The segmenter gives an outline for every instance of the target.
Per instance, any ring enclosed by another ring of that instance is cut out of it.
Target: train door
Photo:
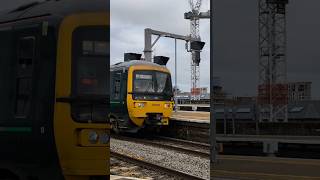
[[[124,69],[122,70],[121,79],[121,98],[120,98],[122,102],[123,107],[122,108],[122,113],[126,116],[128,117],[127,104],[127,84],[128,74],[126,69]]]
[[[7,28],[0,28],[0,40],[1,38],[0,45],[0,84],[1,82],[0,89],[0,125],[1,127],[6,126],[7,123],[11,121],[12,117],[12,112],[11,114],[13,107],[13,91],[15,84],[13,83],[15,76],[14,77],[15,62],[13,57],[16,51],[15,48],[15,42],[12,30]],[[0,138],[3,137],[0,134]],[[2,133],[1,129],[0,133]]]
[[[53,135],[53,115],[55,75],[55,54],[56,46],[54,34],[55,29],[51,27],[45,30],[47,33],[42,33],[44,25],[47,25],[47,22],[35,24],[31,26],[19,26],[15,27],[16,50],[15,78],[14,80],[15,86],[13,112],[14,121],[18,123],[16,129],[19,134],[18,152],[17,153],[20,158],[16,161],[23,161],[32,164],[33,168],[27,169],[30,174],[34,174],[45,177],[49,175],[59,177],[60,175]],[[25,135],[21,135],[22,131],[24,131]]]
[[[126,79],[123,70],[117,70],[112,72],[111,79],[111,91],[112,95],[110,103],[111,103],[112,108],[111,112],[112,112],[111,120],[113,124],[113,130],[117,132],[121,126],[124,126],[125,121],[127,112],[126,111],[126,91],[124,91],[124,87],[126,84]]]
[[[126,91],[124,91],[124,87],[126,82],[126,79],[123,77],[125,76],[122,71],[118,70],[112,72],[111,88],[112,98],[111,96],[112,112],[114,113],[121,119],[122,119],[126,108],[125,105],[125,104],[126,98],[125,100],[126,95]]]
[[[17,38],[17,33],[14,34],[13,27],[8,27],[4,28],[1,28],[0,33],[1,43],[0,68],[1,72],[0,85],[1,100],[0,105],[0,140],[1,144],[0,153],[0,170],[2,174],[5,171],[9,171],[13,172],[14,164],[17,162],[28,162],[26,155],[18,152],[24,145],[29,144],[24,142],[25,139],[30,139],[31,135],[32,127],[32,123],[25,118],[23,119],[16,118],[16,110],[15,112],[17,102],[16,98],[17,86],[17,78],[22,71],[23,70],[18,71],[19,64],[17,55],[19,52],[18,48],[19,38]],[[30,114],[28,110],[26,115]]]
[[[37,176],[39,172],[51,175],[54,163],[51,159],[57,157],[51,152],[55,151],[52,128],[54,93],[54,83],[55,59],[54,57],[55,45],[53,44],[55,40],[53,36],[43,36],[41,35],[42,23],[34,23],[31,25],[17,25],[4,29],[5,31],[0,32],[1,46],[1,69],[2,75],[0,79],[1,86],[0,121],[0,141],[2,145],[0,149],[0,169],[3,168],[23,177],[31,175]],[[50,35],[54,33],[51,28]],[[50,57],[50,59],[43,57]]]
[[[111,73],[111,95],[112,93],[110,104],[111,102],[112,113],[118,116],[119,114],[120,116],[121,98],[120,100],[121,95],[120,92],[121,94],[120,88],[121,90],[121,72],[119,71],[114,71],[112,72]]]
[[[33,152],[38,151],[34,139],[38,138],[36,136],[38,129],[36,126],[35,117],[35,99],[36,93],[35,89],[36,83],[35,67],[38,62],[38,56],[37,47],[38,43],[37,28],[35,27],[32,28],[16,27],[15,32],[16,55],[14,68],[15,72],[13,83],[14,81],[13,110],[13,122],[15,122],[14,128],[15,127],[21,143],[16,144],[18,148],[17,151],[18,156],[20,156],[20,161],[31,163],[35,163],[36,159],[34,157],[30,157],[27,152]],[[21,148],[25,148],[25,151],[18,150]]]

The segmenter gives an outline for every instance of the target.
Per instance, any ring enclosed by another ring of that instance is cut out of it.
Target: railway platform
[[[243,153],[247,155],[247,151],[256,155],[264,155],[286,157],[297,157],[320,158],[320,136],[304,136],[282,135],[268,135],[246,134],[220,133],[216,135],[216,139],[219,144],[219,147],[223,147],[223,152],[229,154],[234,154],[234,149],[238,149],[238,154]],[[169,134],[173,137],[181,138],[205,143],[209,143],[210,134],[209,136],[210,112],[183,111],[179,111],[173,113],[169,127],[164,134]]]
[[[178,112],[173,112],[172,116],[172,120],[179,121],[197,122],[202,123],[209,123],[210,121],[210,112],[206,112],[188,111],[176,111]]]
[[[217,162],[211,166],[211,177],[218,177],[246,179],[283,180],[320,180],[320,160],[308,159],[295,159],[289,158],[267,157],[245,156],[228,156],[224,155],[222,156],[218,156]]]

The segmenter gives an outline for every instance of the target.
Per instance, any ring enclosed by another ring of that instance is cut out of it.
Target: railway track
[[[112,157],[128,162],[136,164],[143,167],[152,169],[156,171],[160,171],[167,174],[171,175],[180,179],[186,179],[199,180],[203,180],[202,178],[195,176],[179,171],[169,168],[152,163],[146,161],[141,159],[136,158],[126,155],[113,151],[111,151],[110,154]]]
[[[302,159],[279,158],[275,157],[267,157],[245,156],[234,156],[222,155],[224,156],[219,156],[217,162],[212,170],[212,175],[222,179],[224,178],[231,179],[279,179],[279,180],[286,179],[319,179],[319,168],[320,164],[318,160]],[[157,147],[161,147],[165,149],[172,149],[178,152],[182,152],[188,154],[194,153],[194,154],[199,156],[198,152],[194,152],[194,149],[203,149],[206,151],[200,151],[203,153],[208,152],[207,156],[209,156],[209,151],[210,146],[206,144],[165,137],[155,137],[151,139],[143,139],[128,137],[121,137],[112,137],[125,141],[143,144]],[[147,164],[143,167],[150,167],[154,169],[177,177],[181,177],[181,179],[197,179],[191,176],[187,177],[181,175],[175,174],[158,169],[152,167],[152,165]]]
[[[173,150],[175,151],[193,155],[205,158],[209,158],[210,156],[209,149],[210,151],[210,145],[208,144],[201,143],[189,141],[178,139],[159,136],[153,137],[153,139],[146,139],[136,138],[124,136],[114,136],[111,138],[133,142],[134,142],[146,145],[155,146],[161,148]]]
[[[158,139],[164,140],[177,143],[182,144],[190,145],[195,147],[202,148],[209,150],[210,149],[210,145],[205,143],[190,141],[181,139],[173,138],[162,136],[157,136]]]

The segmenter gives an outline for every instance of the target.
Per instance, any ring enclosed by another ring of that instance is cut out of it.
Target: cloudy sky
[[[144,45],[144,29],[147,28],[184,35],[190,34],[190,21],[184,19],[184,13],[191,10],[187,0],[111,0],[111,62],[114,63],[123,61],[123,52],[132,52],[143,53]],[[185,41],[177,41],[177,51],[178,79],[177,83],[179,88],[186,91],[190,90],[191,83],[190,66],[190,53],[185,51]],[[206,42],[202,55],[202,60],[200,64],[201,76],[200,86],[209,87],[210,80],[209,78],[210,68],[209,66],[210,62],[209,54],[210,44],[209,40],[210,34],[210,25],[209,20],[201,20],[200,31],[202,41]],[[161,55],[171,57],[167,67],[171,70],[173,77],[173,84],[174,82],[174,39],[161,38],[155,46],[154,51],[154,55]],[[207,11],[209,8],[209,0],[203,0],[202,11]]]
[[[215,74],[221,77],[224,85],[229,93],[240,95],[255,95],[258,80],[257,76],[258,72],[258,18],[258,1],[250,0],[215,0],[213,5],[215,9],[214,12],[214,64]],[[320,0],[290,0],[287,9],[287,55],[288,81],[312,81],[312,93],[315,98],[320,98],[320,53],[319,49],[320,45],[320,21],[317,20],[320,15]]]
[[[223,84],[226,88],[228,92],[238,95],[255,95],[256,91],[257,79],[258,56],[257,43],[258,34],[257,25],[258,10],[257,1],[253,0],[214,0],[214,9],[214,60],[215,74],[221,76]],[[153,28],[159,30],[185,35],[189,34],[189,22],[183,19],[183,13],[189,10],[188,0],[111,0],[111,19],[112,23],[111,36],[111,58],[112,64],[123,60],[123,52],[138,52],[142,53],[144,42],[143,32],[146,27]],[[287,51],[288,71],[288,81],[312,81],[313,85],[312,96],[320,98],[320,53],[319,49],[320,45],[320,23],[317,19],[320,15],[320,0],[291,0],[287,8],[287,19],[288,47]],[[184,46],[184,42],[178,40],[178,86],[184,90],[189,90],[190,86],[190,54],[185,51]],[[202,54],[201,71],[201,86],[208,86],[209,82],[209,42],[210,30],[208,20],[201,20],[201,32],[202,40],[207,42]],[[169,56],[171,59],[168,65],[174,75],[174,40],[162,38],[157,44],[155,48],[155,54]],[[0,3],[0,10],[9,9],[32,0],[2,0]],[[209,5],[209,0],[204,0],[202,8],[205,12]]]
[[[142,53],[144,46],[144,29],[148,27],[158,30],[184,35],[188,35],[190,28],[190,22],[184,19],[184,13],[190,10],[188,3],[188,0],[111,0],[111,64],[122,61],[123,61],[123,52],[131,52]],[[184,90],[190,90],[190,54],[185,51],[185,43],[182,41],[177,41],[178,77],[178,86]],[[210,81],[209,76],[209,50],[210,46],[209,39],[210,31],[209,24],[209,20],[201,20],[201,32],[202,41],[206,41],[206,46],[205,46],[202,54],[201,71],[201,86],[208,86]],[[154,54],[168,56],[170,59],[168,66],[174,77],[174,40],[172,39],[161,38],[156,45],[154,49]],[[13,8],[21,4],[33,1],[34,0],[2,0],[0,3],[0,11]],[[203,0],[202,10],[207,11],[209,7],[209,0]]]

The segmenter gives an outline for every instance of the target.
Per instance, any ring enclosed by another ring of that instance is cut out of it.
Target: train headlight
[[[103,133],[101,134],[100,135],[100,142],[101,144],[105,144],[109,143],[110,139],[110,137],[107,133]]]
[[[144,108],[145,107],[145,103],[143,102],[137,102],[134,104],[136,108]]]
[[[99,135],[96,133],[98,132],[92,131],[90,133],[89,131],[88,138],[89,142],[93,144],[97,143],[99,138]]]
[[[169,103],[165,103],[164,106],[164,108],[171,108],[171,104]]]

